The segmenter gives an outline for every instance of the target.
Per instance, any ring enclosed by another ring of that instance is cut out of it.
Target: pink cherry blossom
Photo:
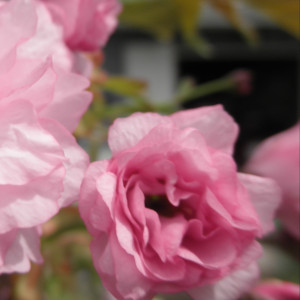
[[[257,286],[255,288],[253,292],[256,295],[262,297],[267,300],[299,300],[300,298],[300,286],[294,283],[278,281],[273,280],[275,281],[269,281],[263,282]]]
[[[252,156],[246,165],[245,170],[252,173],[272,178],[278,183],[282,190],[283,200],[278,212],[278,216],[286,228],[295,238],[300,239],[300,185],[300,160],[300,122],[298,124],[287,130],[269,138],[260,144],[255,150]]]
[[[16,271],[21,272],[29,270],[29,259],[40,263],[39,246],[38,242],[39,226],[57,213],[60,207],[68,205],[76,200],[79,190],[79,186],[88,162],[87,156],[77,144],[72,135],[55,120],[39,118],[30,102],[23,100],[18,100],[5,105],[0,104],[0,138],[1,142],[0,151],[0,192],[1,196],[0,215],[0,273]]]
[[[0,96],[1,102],[10,102],[17,99],[23,98],[29,101],[33,104],[39,115],[57,120],[70,131],[74,131],[81,117],[88,107],[91,101],[91,94],[85,91],[90,82],[84,77],[71,71],[73,67],[72,55],[63,42],[62,37],[61,29],[56,25],[52,21],[48,11],[42,4],[27,0],[13,0],[8,2],[2,2],[3,4],[0,8],[0,43],[6,47],[1,47],[0,52],[0,79],[1,83]]]
[[[65,40],[68,46],[73,50],[88,51],[95,51],[104,46],[112,32],[114,31],[117,25],[117,17],[121,10],[121,4],[116,0],[63,0],[65,1],[57,0],[40,0],[45,3],[52,15],[55,22],[63,27]]]
[[[27,272],[30,268],[30,261],[37,263],[42,263],[43,261],[40,252],[40,237],[41,231],[39,227],[14,229],[4,234],[0,234],[0,274],[6,273],[19,272]]]
[[[90,100],[90,95],[83,90],[87,85],[87,80],[81,76],[64,69],[57,58],[47,49],[43,50],[42,43],[39,43],[39,7],[29,0],[12,0],[8,2],[1,2],[0,9],[0,44],[4,46],[0,48],[0,193],[1,197],[0,206],[0,273],[25,272],[29,270],[30,261],[42,262],[39,246],[40,226],[58,212],[60,208],[68,205],[77,200],[80,184],[88,162],[88,158],[85,152],[77,145],[76,141],[69,131],[74,129],[80,117]],[[62,114],[68,114],[65,119]],[[33,50],[36,45],[35,56]],[[28,50],[32,47],[32,52]]]
[[[272,230],[274,211],[279,203],[279,191],[277,186],[272,180],[238,173],[232,157],[233,146],[238,132],[237,125],[221,106],[213,106],[175,113],[169,117],[151,113],[136,113],[124,119],[117,119],[109,130],[108,142],[113,155],[111,159],[92,163],[87,171],[81,187],[79,206],[80,212],[89,232],[93,237],[91,248],[94,264],[105,286],[117,299],[150,300],[157,293],[171,293],[186,291],[195,299],[212,300],[234,300],[251,287],[258,276],[256,260],[261,255],[261,247],[255,239]]]

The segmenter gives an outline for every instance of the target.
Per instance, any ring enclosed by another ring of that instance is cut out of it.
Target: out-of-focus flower
[[[300,286],[296,284],[288,282],[284,282],[276,280],[272,281],[267,281],[262,283],[255,287],[253,294],[257,296],[262,297],[263,300],[299,300],[300,298]]]
[[[28,101],[22,100],[5,105],[0,105],[0,128],[1,132],[0,161],[0,192],[1,196],[0,217],[0,273],[17,271],[22,273],[29,270],[29,259],[40,263],[39,246],[39,226],[57,213],[60,207],[68,205],[76,200],[83,174],[88,163],[88,157],[78,145],[72,135],[55,120],[38,118],[33,107]]]
[[[296,238],[300,239],[300,185],[300,164],[299,160],[300,152],[300,122],[297,125],[287,130],[269,138],[260,144],[255,150],[245,167],[245,171],[252,173],[272,178],[277,181],[282,190],[283,201],[278,212],[278,216],[281,220],[288,231]]]
[[[38,18],[40,9],[31,0],[12,0],[8,2],[1,1],[0,10],[0,80],[0,191],[1,198],[0,209],[0,273],[25,272],[29,270],[31,260],[35,262],[41,262],[39,246],[40,225],[52,217],[62,207],[70,204],[77,199],[80,184],[85,170],[88,164],[88,158],[86,154],[77,144],[74,138],[67,129],[73,130],[80,116],[90,100],[90,95],[83,91],[87,84],[87,80],[78,74],[73,74],[63,68],[46,46],[44,51],[43,44],[38,38],[41,25]]]
[[[242,95],[249,95],[252,89],[252,75],[250,71],[246,70],[236,70],[230,74],[230,77],[233,79],[237,92],[241,94]]]
[[[45,3],[52,15],[54,21],[58,24],[63,26],[64,35],[66,43],[72,50],[89,51],[96,51],[105,45],[110,35],[115,29],[117,25],[117,17],[121,10],[121,4],[116,0],[63,0],[65,1],[57,0],[40,0]]]
[[[275,209],[279,202],[279,190],[272,180],[238,173],[232,157],[233,145],[238,132],[237,125],[221,106],[213,106],[175,113],[169,117],[151,113],[136,113],[127,118],[116,120],[109,130],[109,143],[113,156],[111,160],[96,162],[90,165],[82,185],[79,203],[80,213],[89,231],[94,238],[91,247],[94,264],[104,284],[117,299],[149,300],[157,293],[173,293],[186,290],[194,299],[213,300],[233,300],[238,298],[242,292],[250,288],[258,275],[256,260],[261,253],[261,248],[255,239],[273,228],[272,220]]]
[[[6,2],[2,1],[0,26],[0,41],[2,46],[0,50],[0,79],[1,83],[0,98],[2,103],[7,102],[7,103],[17,99],[25,99],[30,101],[39,115],[45,117],[54,119],[58,121],[70,131],[74,131],[81,117],[88,107],[91,101],[91,94],[84,90],[89,86],[89,81],[84,77],[78,74],[72,73],[73,65],[72,56],[63,41],[60,32],[60,28],[52,22],[49,13],[43,5],[32,1],[16,0]]]

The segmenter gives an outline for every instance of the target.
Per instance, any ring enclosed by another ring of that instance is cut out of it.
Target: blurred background
[[[235,91],[217,86],[205,94],[199,93],[184,100],[183,107],[187,108],[221,103],[240,125],[241,130],[236,152],[236,157],[239,163],[245,162],[246,148],[259,140],[294,125],[299,115],[299,47],[298,40],[300,28],[299,23],[299,0],[239,0],[156,0],[123,0],[124,5],[118,30],[112,37],[105,49],[104,69],[111,74],[117,74],[146,81],[146,96],[154,102],[172,101],[180,85],[185,80],[189,80],[192,89],[193,84],[198,85],[218,79],[238,70],[248,71],[236,74],[240,85]]]
[[[155,111],[168,114],[181,109],[221,103],[240,125],[240,133],[236,148],[235,157],[239,166],[243,165],[255,145],[266,137],[291,127],[299,118],[299,34],[299,0],[122,0],[123,7],[118,28],[102,52],[89,54],[95,66],[90,89],[94,95],[94,100],[76,132],[76,136],[88,151],[92,160],[109,157],[106,142],[107,128],[116,117],[124,116],[135,111]],[[63,210],[43,227],[42,251],[45,262],[43,266],[33,266],[30,273],[23,275],[1,276],[0,281],[0,300],[105,300],[112,299],[103,289],[99,278],[92,264],[89,249],[90,238],[80,218],[76,207],[70,207]],[[276,233],[264,240],[265,254],[261,260],[262,276],[299,282],[299,244],[282,230],[278,222]],[[175,299],[175,295],[165,298],[158,295],[158,299]],[[177,299],[189,299],[181,293]]]

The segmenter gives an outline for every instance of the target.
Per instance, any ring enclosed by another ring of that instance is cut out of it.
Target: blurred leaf
[[[208,43],[198,32],[198,26],[199,12],[201,11],[203,2],[205,0],[174,0],[175,9],[177,18],[178,26],[179,31],[181,32],[183,37],[190,46],[197,52],[201,55],[205,57],[209,57],[212,51],[211,47]]]
[[[179,32],[190,46],[197,52],[206,57],[210,55],[211,49],[207,42],[198,34],[198,22],[199,12],[202,6],[203,0],[130,0],[123,0],[123,12],[120,17],[120,21],[127,25],[144,30],[162,40],[170,40]]]
[[[193,90],[196,84],[194,80],[190,78],[185,78],[179,82],[178,89],[177,88],[176,98],[180,98],[184,97],[189,94],[190,94],[190,91]]]
[[[173,0],[142,0],[132,1],[124,0],[123,3],[123,11],[120,17],[120,21],[127,25],[139,28],[148,32],[154,35],[160,39],[164,39],[165,40],[170,39],[173,37],[176,27],[175,11],[174,10]]]
[[[300,26],[299,22],[300,8],[300,4],[299,0],[246,0],[247,3],[260,10],[267,15],[277,23],[292,34],[299,38],[300,36]]]
[[[120,76],[110,76],[105,82],[103,85],[103,89],[123,96],[136,97],[143,97],[147,86],[146,82],[142,81],[143,80],[132,79]]]
[[[15,291],[15,298],[19,300],[40,300],[40,298],[39,285],[38,285],[42,270],[42,267],[39,265],[32,264],[32,267],[29,273],[25,274],[22,274],[18,275],[16,282]]]
[[[247,41],[251,44],[255,44],[257,41],[257,35],[253,27],[247,22],[242,17],[238,11],[236,7],[236,0],[209,0],[209,3],[226,18],[229,23],[245,37]],[[263,0],[259,1],[263,2]]]
[[[187,36],[191,35],[195,35],[197,32],[198,18],[200,9],[202,5],[203,0],[173,0],[175,7],[179,24],[179,26],[183,34]]]
[[[239,12],[237,5],[240,0],[123,0],[123,11],[120,17],[121,23],[147,32],[162,40],[170,40],[179,32],[187,44],[202,56],[207,57],[211,56],[212,50],[210,46],[207,42],[198,32],[198,19],[204,2],[208,3],[216,10],[221,13],[230,24],[243,35],[250,45],[255,45],[258,40],[257,32],[251,24],[247,22]],[[243,0],[269,16],[282,27],[298,37],[300,36],[299,15],[299,0]]]

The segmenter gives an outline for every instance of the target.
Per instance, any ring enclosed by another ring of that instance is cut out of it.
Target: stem
[[[184,103],[189,100],[196,99],[194,98],[199,98],[210,95],[215,93],[229,90],[233,90],[235,87],[235,83],[231,77],[227,76],[226,77],[202,84],[187,91],[187,90],[182,93],[182,95],[180,95],[176,98],[176,102],[178,105]]]

